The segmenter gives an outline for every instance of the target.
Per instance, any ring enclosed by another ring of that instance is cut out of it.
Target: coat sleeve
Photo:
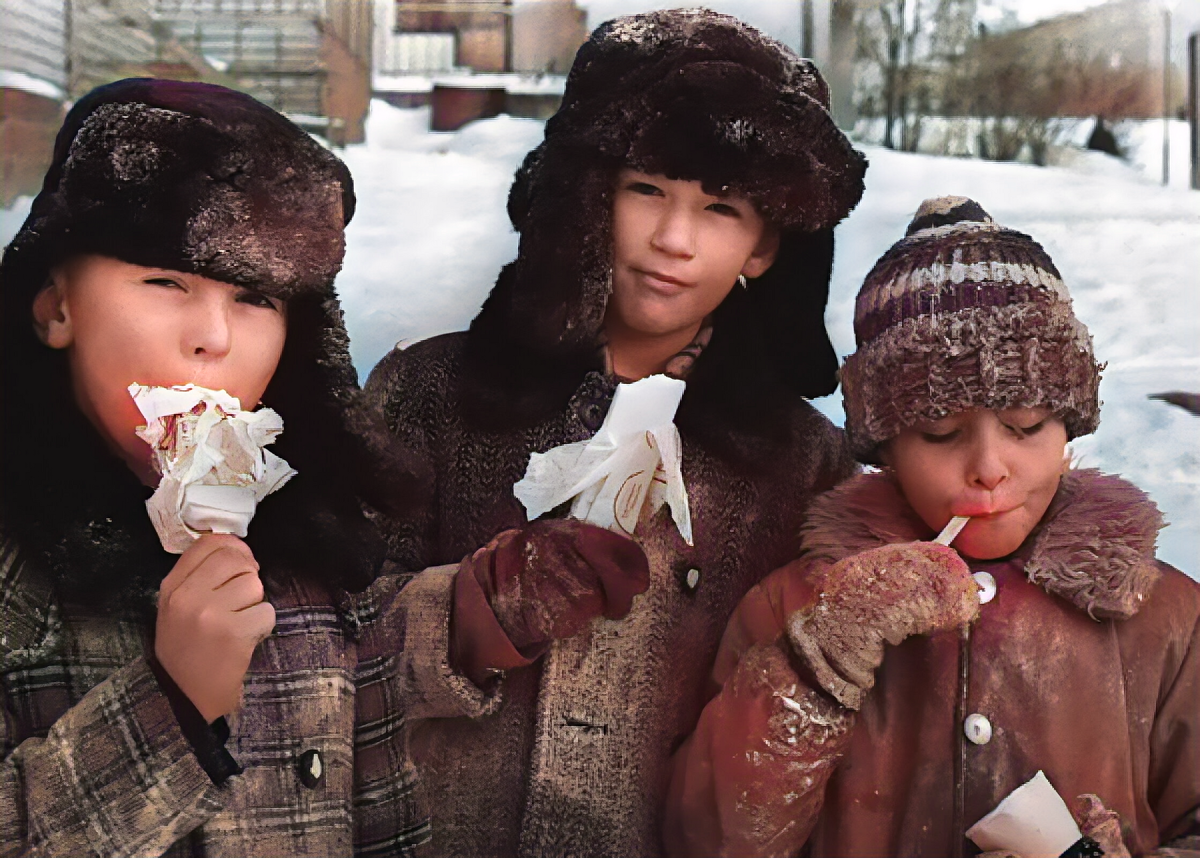
[[[54,723],[45,739],[29,738],[10,750],[0,766],[0,855],[73,856],[158,855],[196,828],[222,807],[222,788],[216,787],[199,763],[146,660],[138,659],[102,681]],[[6,699],[1,743],[8,748],[16,728]]]
[[[664,821],[664,845],[668,856],[748,856],[793,855],[799,852],[814,827],[823,802],[826,783],[849,744],[854,715],[800,677],[792,665],[784,632],[787,616],[814,599],[801,560],[772,573],[746,595],[732,617],[720,645],[712,676],[718,691],[704,709],[694,732],[674,755]]]
[[[1164,678],[1163,693],[1151,734],[1150,799],[1160,826],[1163,842],[1162,851],[1153,853],[1174,858],[1200,858],[1200,587],[1188,581],[1187,593],[1178,602],[1190,602],[1189,627],[1179,637],[1182,657],[1173,660],[1179,669]]]
[[[426,569],[415,575],[388,573],[379,578],[366,593],[374,616],[360,634],[356,702],[355,769],[355,855],[410,855],[431,837],[428,808],[422,804],[417,785],[419,774],[407,752],[406,725],[422,718],[486,715],[499,705],[498,687],[481,689],[451,667],[448,656],[450,607],[456,565]]]
[[[434,409],[442,404],[428,401],[422,394],[429,384],[427,376],[439,374],[416,354],[421,348],[410,350],[395,349],[383,358],[371,372],[363,391],[363,400],[367,407],[382,415],[386,429],[397,443],[403,446],[414,461],[432,462],[435,453],[427,424]],[[406,505],[406,513],[400,518],[381,516],[377,521],[389,545],[389,557],[403,569],[412,572],[453,559],[436,557],[437,498],[439,489],[435,467],[428,476],[431,483],[424,503]]]
[[[490,714],[499,704],[498,686],[478,687],[452,666],[449,659],[450,623],[455,576],[459,564],[428,568],[413,576],[384,575],[373,587],[381,603],[380,624],[375,632],[391,642],[391,649],[396,660],[393,670],[403,702],[404,716],[407,720],[466,716],[475,717]]]

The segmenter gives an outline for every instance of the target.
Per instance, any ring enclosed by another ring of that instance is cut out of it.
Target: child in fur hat
[[[393,729],[398,678],[378,666],[395,662],[396,621],[386,610],[394,579],[352,599],[376,577],[385,549],[359,506],[367,452],[343,425],[356,382],[333,283],[344,251],[343,229],[355,206],[346,166],[286,119],[248,96],[215,86],[159,80],[126,80],[98,88],[78,101],[65,120],[45,182],[0,268],[3,314],[0,559],[0,853],[71,855],[332,855],[376,847],[395,854],[428,832],[410,805],[412,776]],[[126,389],[132,382],[165,386],[187,383],[228,391],[249,411],[262,402],[285,417],[286,429],[274,448],[299,474],[263,503],[245,541],[231,535],[202,534],[180,557],[163,551],[145,502],[157,480],[147,444],[133,434],[142,419]],[[388,471],[398,514],[412,480],[396,461]]]
[[[436,470],[436,500],[422,517],[392,526],[394,556],[413,568],[455,562],[499,532],[527,521],[513,490],[535,452],[589,439],[603,423],[618,384],[661,373],[687,380],[677,419],[694,540],[686,543],[667,508],[646,506],[631,536],[649,559],[649,589],[622,622],[591,622],[608,602],[595,584],[562,577],[558,558],[520,588],[496,586],[493,567],[516,548],[488,548],[453,571],[425,572],[409,586],[454,593],[427,615],[432,630],[451,629],[457,668],[477,679],[481,718],[415,723],[411,742],[433,814],[433,852],[460,855],[656,855],[661,849],[660,819],[670,752],[695,725],[711,660],[730,612],[750,586],[798,550],[798,526],[810,497],[846,478],[854,468],[842,435],[805,401],[834,390],[836,362],[823,321],[833,250],[833,227],[859,201],[866,163],[829,118],[827,86],[811,63],[734,18],[703,10],[655,12],[614,20],[599,27],[577,53],[560,109],[516,175],[507,206],[521,243],[468,332],[437,337],[386,356],[366,384],[395,433],[423,451]],[[506,670],[500,696],[491,674]]]
[[[953,197],[925,201],[902,239],[877,262],[858,295],[855,322],[858,349],[841,371],[849,437],[857,455],[884,470],[855,477],[813,503],[806,523],[802,558],[770,575],[741,602],[723,638],[712,676],[719,690],[676,757],[665,826],[669,854],[680,855],[863,855],[947,856],[977,853],[965,832],[1040,770],[1072,808],[1081,831],[1109,855],[1200,855],[1200,585],[1153,557],[1161,516],[1150,498],[1119,477],[1066,467],[1065,442],[1097,428],[1099,372],[1087,330],[1073,315],[1069,294],[1047,253],[1028,236],[999,226],[973,200]],[[972,517],[950,549],[927,542],[954,516]]]

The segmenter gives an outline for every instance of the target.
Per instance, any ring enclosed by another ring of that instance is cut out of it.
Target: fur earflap
[[[1024,571],[1031,582],[1077,606],[1095,619],[1127,619],[1135,614],[1160,575],[1155,562],[1156,533],[1163,527],[1163,517],[1150,497],[1125,480],[1089,468],[1067,472],[1047,513],[1017,554],[1025,558]],[[810,507],[803,531],[803,550],[806,557],[831,562],[883,544],[930,539],[934,534],[907,503],[894,480],[886,473],[859,474],[816,500]]]

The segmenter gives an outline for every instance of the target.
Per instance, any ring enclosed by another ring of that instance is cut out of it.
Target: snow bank
[[[398,109],[374,100],[367,126],[367,144],[348,147],[342,154],[355,179],[359,207],[347,231],[347,258],[338,282],[352,339],[352,355],[362,377],[397,341],[412,341],[445,331],[465,328],[491,287],[501,265],[515,257],[517,240],[505,211],[508,188],[520,159],[541,140],[542,122],[504,117],[470,124],[457,133],[428,133],[429,108]]]
[[[61,101],[65,99],[65,94],[61,87],[43,79],[18,71],[6,69],[0,69],[0,88],[7,88],[22,91],[56,101]]]

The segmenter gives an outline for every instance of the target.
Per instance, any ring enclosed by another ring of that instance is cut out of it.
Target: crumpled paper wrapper
[[[966,835],[984,851],[1008,850],[1025,858],[1057,858],[1083,837],[1080,830],[1065,802],[1040,769],[1033,778],[1011,793],[992,811],[967,830]]]
[[[265,449],[283,430],[283,419],[269,407],[250,412],[242,411],[239,400],[222,390],[211,390],[190,384],[166,388],[132,384],[127,388],[147,423],[135,432],[150,445],[161,481],[146,506],[165,551],[181,555],[203,532],[230,533],[244,538],[259,501],[285,484],[296,472],[286,461]]]
[[[558,446],[544,453],[532,453],[524,477],[514,485],[514,494],[524,506],[530,521],[573,498],[570,516],[631,536],[647,503],[651,512],[665,504],[670,507],[672,517],[684,541],[692,545],[692,529],[686,489],[681,473],[682,449],[678,428],[672,423],[686,386],[684,381],[655,374],[635,382],[619,385],[603,424],[591,440]]]

